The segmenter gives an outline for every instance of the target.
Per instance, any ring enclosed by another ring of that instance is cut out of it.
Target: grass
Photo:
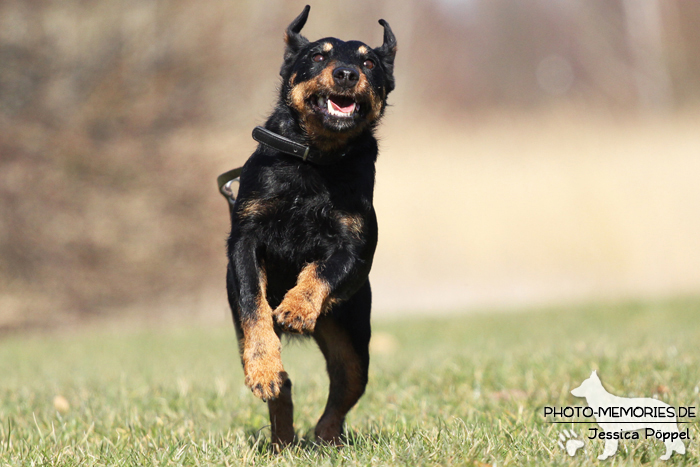
[[[277,456],[270,451],[266,407],[243,386],[232,328],[64,335],[46,336],[12,336],[0,341],[0,465],[499,465],[700,465],[697,440],[686,441],[687,453],[662,462],[663,444],[650,441],[621,441],[618,453],[605,463],[597,460],[604,441],[584,439],[586,447],[571,459],[555,443],[564,426],[547,423],[542,415],[544,405],[585,405],[584,401],[568,393],[596,368],[608,390],[621,396],[658,396],[672,405],[699,406],[697,388],[700,383],[700,299],[680,299],[662,302],[618,303],[453,317],[392,319],[376,321],[369,390],[347,419],[348,445],[340,450],[315,446],[311,441],[313,427],[324,406],[327,382],[319,352],[309,342],[289,342],[282,356],[294,382],[296,430],[302,442]],[[586,435],[587,425],[577,425],[580,438]],[[691,437],[699,435],[697,425],[690,424]]]

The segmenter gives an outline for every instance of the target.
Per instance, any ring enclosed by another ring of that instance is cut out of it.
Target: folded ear
[[[384,30],[383,45],[373,50],[379,57],[386,73],[387,85],[387,93],[393,90],[395,85],[394,77],[393,75],[394,61],[397,49],[396,39],[388,23],[381,18],[378,23],[383,26]]]
[[[307,20],[310,8],[307,4],[301,14],[292,21],[285,32],[284,38],[286,45],[284,56],[285,62],[291,59],[301,48],[309,43],[308,39],[301,35],[300,33]]]

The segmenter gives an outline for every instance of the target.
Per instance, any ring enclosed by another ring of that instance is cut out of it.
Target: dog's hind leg
[[[294,442],[293,412],[292,393],[292,384],[290,379],[287,379],[281,389],[278,398],[268,401],[268,407],[271,425],[271,442],[278,450],[285,446]]]
[[[672,455],[674,451],[680,454],[685,454],[685,444],[679,439],[677,439],[672,441],[670,440],[665,441],[664,444],[666,448],[666,452],[660,458],[660,460],[668,460]]]
[[[678,439],[673,442],[673,450],[677,453],[681,455],[684,455],[686,451],[685,446],[685,445],[682,440]]]
[[[313,336],[325,357],[330,381],[329,397],[323,414],[319,420],[315,430],[316,440],[338,446],[342,443],[341,438],[345,416],[363,394],[367,383],[369,360],[370,320],[371,294],[368,281],[355,295],[348,300],[335,306],[330,313],[319,317]]]

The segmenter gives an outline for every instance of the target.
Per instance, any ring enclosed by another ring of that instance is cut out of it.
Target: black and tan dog
[[[389,26],[383,19],[384,45],[374,49],[360,42],[327,38],[311,42],[300,34],[309,14],[309,6],[287,27],[279,102],[256,138],[262,142],[243,167],[237,199],[231,206],[232,227],[228,245],[228,297],[233,313],[247,386],[268,405],[272,429],[272,442],[281,446],[294,440],[291,382],[282,365],[280,338],[284,332],[312,336],[325,356],[331,386],[326,408],[314,431],[319,441],[340,444],[344,418],[364,392],[368,377],[371,293],[368,278],[377,241],[377,223],[372,200],[378,147],[373,132],[386,107],[386,96],[394,89],[393,66],[397,43]],[[299,147],[305,154],[296,154]]]

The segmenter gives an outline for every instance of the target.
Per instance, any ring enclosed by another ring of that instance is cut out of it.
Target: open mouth
[[[316,96],[315,108],[316,107],[323,112],[338,118],[352,118],[360,109],[360,104],[350,97],[334,95],[328,96]]]

